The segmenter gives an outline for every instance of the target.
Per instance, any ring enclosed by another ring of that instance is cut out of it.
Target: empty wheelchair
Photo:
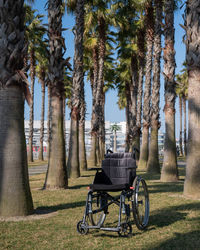
[[[102,162],[102,169],[96,168],[97,172],[95,176],[93,184],[90,185],[86,201],[85,211],[82,220],[78,222],[77,227],[78,234],[87,234],[90,229],[94,229],[117,232],[121,236],[128,236],[132,234],[133,219],[138,229],[143,230],[147,227],[149,218],[149,199],[147,187],[145,180],[141,177],[136,175],[136,166],[135,153],[111,153],[105,155],[105,158]],[[109,206],[114,204],[119,207],[118,214],[117,225],[114,227],[107,227],[103,225],[109,212]]]

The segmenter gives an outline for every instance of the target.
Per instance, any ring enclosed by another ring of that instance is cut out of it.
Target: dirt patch
[[[0,215],[0,221],[9,222],[27,221],[37,220],[49,218],[57,215],[58,213],[58,211],[44,210],[42,210],[36,209],[34,214],[26,216],[22,216],[6,217],[1,217]]]

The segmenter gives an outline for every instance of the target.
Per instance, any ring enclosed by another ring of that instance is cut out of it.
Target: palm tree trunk
[[[47,159],[49,160],[50,151],[50,147],[51,133],[51,109],[52,111],[51,104],[51,87],[49,83],[48,86],[48,110],[47,125]]]
[[[141,149],[140,158],[138,166],[140,168],[146,168],[148,159],[149,143],[148,144],[149,136],[150,115],[150,106],[151,86],[151,82],[152,62],[152,58],[153,42],[154,24],[153,20],[154,20],[153,12],[152,1],[148,1],[146,9],[146,36],[147,46],[146,63],[145,84],[144,96],[143,115],[143,123],[142,140],[142,144]]]
[[[0,88],[0,122],[0,132],[0,202],[0,216],[22,216],[30,214],[33,212],[33,206],[32,199],[30,191],[29,182],[27,162],[26,147],[24,129],[24,104],[22,90],[20,87],[11,87],[9,88]]]
[[[97,133],[92,131],[96,131],[95,126],[94,128],[96,118],[95,117],[96,115],[95,110],[96,92],[98,76],[98,51],[96,46],[95,46],[92,51],[93,57],[93,74],[91,74],[90,81],[92,92],[92,110],[91,127],[91,145],[90,154],[88,158],[88,167],[92,167],[97,166],[97,154],[96,150],[97,138]]]
[[[42,93],[42,104],[41,119],[40,135],[40,145],[39,158],[38,156],[39,160],[43,161],[44,159],[43,152],[43,148],[44,132],[44,119],[45,103],[45,84],[44,80],[46,79],[41,79]]]
[[[188,144],[187,161],[186,170],[186,174],[184,186],[184,196],[191,197],[196,199],[200,199],[200,169],[199,165],[200,159],[200,113],[199,109],[200,105],[200,97],[199,99],[200,91],[199,87],[200,71],[199,67],[200,63],[200,53],[199,42],[198,40],[200,35],[199,20],[199,15],[200,1],[189,0],[187,1],[186,14],[187,12],[186,21],[187,38],[186,41],[186,60],[188,72],[188,81],[189,85],[188,90],[188,113],[189,117]]]
[[[33,48],[32,47],[30,54],[30,65],[31,83],[31,95],[32,101],[30,106],[29,123],[29,143],[28,160],[29,162],[33,162],[33,134],[34,112],[34,92],[35,74],[35,53]]]
[[[79,130],[79,155],[80,169],[83,170],[87,170],[87,162],[86,155],[85,138],[85,122],[86,106],[85,99],[84,88],[82,88],[81,97],[81,106],[80,113]]]
[[[130,142],[131,146],[129,150],[131,153],[133,150],[133,148],[137,147],[137,138],[138,130],[136,124],[137,106],[137,100],[138,82],[138,68],[137,57],[135,53],[134,53],[131,58],[131,74],[132,76],[130,89],[131,103],[131,111],[130,130],[130,136],[131,140]]]
[[[71,144],[69,148],[69,155],[67,164],[70,177],[74,178],[78,178],[80,175],[79,152],[79,144],[78,146],[79,138],[79,125],[80,113],[81,97],[82,89],[84,88],[84,84],[83,61],[83,43],[84,21],[84,0],[77,0],[76,5],[75,13],[76,17],[75,36],[75,47],[74,60],[73,83],[73,87],[71,116],[71,129],[70,140]]]
[[[165,7],[164,5],[165,11],[165,37],[164,60],[164,65],[165,87],[165,106],[164,110],[165,114],[165,134],[164,153],[164,157],[162,169],[161,174],[161,181],[166,182],[173,182],[178,180],[178,172],[177,163],[176,148],[175,125],[175,100],[176,96],[175,91],[175,83],[174,79],[175,75],[175,65],[176,67],[175,61],[174,38],[174,0],[165,1]]]
[[[64,138],[63,121],[63,102],[62,98],[58,97],[59,96],[52,95],[52,117],[51,134],[50,153],[47,176],[45,184],[45,188],[55,189],[56,188],[67,188],[68,184],[67,177],[66,165],[65,144]]]
[[[184,116],[184,156],[188,155],[187,154],[187,135],[186,122],[187,118],[186,120],[186,100],[184,96],[183,100],[183,104]]]
[[[126,128],[125,143],[125,152],[129,152],[130,146],[130,101],[131,103],[130,94],[130,87],[128,83],[126,82],[125,88],[126,102],[127,102],[126,109]]]
[[[156,11],[155,28],[154,45],[154,55],[153,74],[152,95],[151,117],[151,132],[150,145],[148,162],[147,167],[147,171],[149,172],[160,173],[159,155],[158,148],[158,129],[160,128],[159,117],[159,113],[160,91],[160,69],[161,47],[161,37],[162,29],[161,31],[162,15],[162,2],[161,0],[157,0],[155,1]]]
[[[117,152],[117,139],[116,130],[114,130],[114,150],[112,151]]]
[[[184,155],[183,154],[182,139],[182,97],[179,97],[179,105],[180,119],[180,135],[179,140],[180,152],[180,156]]]
[[[44,188],[52,189],[59,188],[67,188],[68,184],[67,176],[66,161],[65,145],[63,125],[63,101],[65,89],[64,88],[64,66],[66,63],[63,57],[62,21],[62,0],[49,0],[48,5],[48,25],[49,47],[49,70],[48,75],[51,88],[52,113],[51,134],[48,169],[44,186]]]
[[[145,68],[145,28],[141,29],[139,29],[138,34],[138,40],[137,44],[138,48],[138,57],[139,65],[138,80],[138,84],[137,103],[137,112],[136,119],[137,129],[136,142],[137,140],[136,145],[137,149],[140,150],[140,144],[141,126],[142,108],[142,104],[143,88],[144,66]],[[139,156],[138,157],[139,159]]]

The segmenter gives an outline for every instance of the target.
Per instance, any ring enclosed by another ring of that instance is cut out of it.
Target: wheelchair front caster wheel
[[[83,221],[79,221],[77,224],[77,232],[83,235],[86,235],[88,233],[89,229],[88,228],[88,224],[85,222],[84,224]]]
[[[126,237],[130,237],[132,234],[132,225],[131,227],[130,223],[122,223],[121,226],[120,231],[118,231],[119,236]]]

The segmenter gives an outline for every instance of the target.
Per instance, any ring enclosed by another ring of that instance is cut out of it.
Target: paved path
[[[43,173],[46,173],[47,169],[47,164],[45,165],[30,167],[28,168],[29,174],[30,176]],[[187,164],[186,163],[182,161],[178,161],[178,162],[179,167],[183,167]]]
[[[29,167],[28,170],[30,176],[43,173],[46,173],[47,169],[47,165],[43,165],[39,166]]]

